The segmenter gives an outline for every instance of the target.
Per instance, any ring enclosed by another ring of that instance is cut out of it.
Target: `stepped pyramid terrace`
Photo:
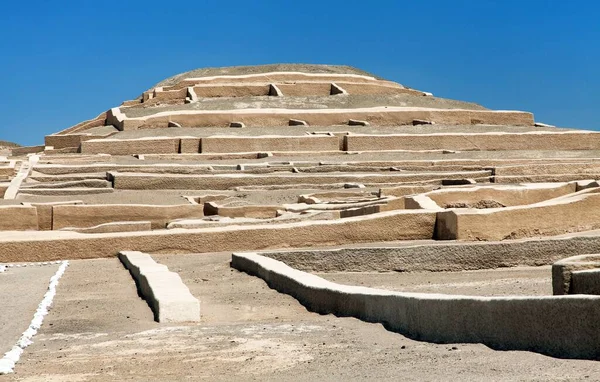
[[[568,378],[573,371],[600,380],[600,241],[600,133],[559,127],[537,121],[530,111],[489,109],[476,103],[436,97],[434,89],[415,89],[348,66],[280,64],[198,69],[169,78],[93,118],[47,136],[39,147],[0,146],[0,301],[10,301],[0,314],[0,372],[18,380],[94,380],[109,371],[110,378],[144,379],[149,373],[160,380],[181,380],[193,369],[199,379],[219,375],[229,379],[283,380],[296,378],[337,380],[364,375],[374,379],[396,378],[416,366],[429,370],[429,378],[444,379],[444,370],[461,361],[472,379],[495,370],[516,370],[514,374],[497,374],[498,378]]]

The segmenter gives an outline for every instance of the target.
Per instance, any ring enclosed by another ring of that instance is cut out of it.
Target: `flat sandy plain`
[[[436,344],[414,341],[377,325],[354,319],[311,313],[290,296],[271,290],[262,280],[229,268],[230,253],[188,255],[154,255],[154,259],[179,273],[194,295],[201,300],[202,320],[199,324],[175,325],[154,323],[150,309],[138,295],[132,278],[117,259],[106,259],[73,261],[61,280],[53,306],[33,344],[27,348],[13,375],[0,376],[0,381],[107,381],[251,380],[270,381],[295,380],[408,380],[429,381],[452,380],[470,381],[559,380],[600,380],[600,368],[595,361],[563,360],[528,352],[496,351],[479,344]],[[534,269],[514,268],[495,271],[454,273],[450,279],[442,274],[436,275],[438,293],[444,293],[443,284],[448,284],[447,292],[472,289],[474,281],[486,293],[508,279],[515,282],[514,293],[547,293],[547,266]],[[403,282],[414,283],[413,288],[429,284],[427,274],[337,274],[325,275],[330,279],[368,285],[401,286]],[[11,312],[3,308],[0,312],[0,322],[5,322]],[[21,315],[23,331],[31,320]]]

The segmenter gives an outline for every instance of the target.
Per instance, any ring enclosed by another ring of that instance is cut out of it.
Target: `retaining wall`
[[[0,206],[0,231],[15,231],[38,230],[38,221],[37,208],[30,206],[14,205]]]
[[[388,173],[372,174],[269,174],[262,175],[248,174],[231,174],[199,175],[143,174],[110,172],[109,177],[113,182],[113,188],[118,189],[140,190],[159,189],[204,190],[224,190],[236,187],[282,185],[311,184],[360,183],[372,184],[379,183],[403,183],[465,178],[490,176],[491,171],[478,171],[476,172],[452,173],[431,173],[409,174]]]
[[[600,229],[600,194],[586,194],[569,197],[554,199],[530,205],[502,208],[480,209],[453,209],[438,213],[436,228],[436,235],[437,239],[480,240],[495,240],[512,239],[535,236],[546,236]]]
[[[53,229],[57,230],[68,227],[83,228],[96,226],[102,224],[114,222],[137,221],[150,221],[153,229],[158,229],[165,228],[168,222],[175,219],[190,218],[200,218],[204,216],[202,206],[186,204],[178,205],[144,205],[122,204],[112,204],[107,205],[75,205],[53,206]]]
[[[552,282],[554,295],[579,294],[589,294],[600,295],[600,255],[595,254],[572,256],[554,263],[552,267]]]
[[[233,121],[241,122],[248,126],[262,127],[277,126],[287,126],[290,119],[306,121],[307,124],[317,126],[345,125],[351,120],[367,121],[371,126],[388,126],[411,125],[415,119],[426,120],[440,124],[459,125],[481,124],[504,125],[533,126],[533,115],[527,112],[453,109],[408,108],[403,107],[376,107],[372,108],[348,109],[282,109],[278,108],[268,109],[208,110],[194,110],[161,112],[143,117],[129,118],[111,122],[121,130],[130,130],[140,128],[154,128],[167,127],[169,122],[176,122],[182,126],[199,127],[227,127]],[[463,142],[461,147],[466,146]]]
[[[217,136],[202,138],[202,153],[225,153],[248,152],[273,151],[339,151],[339,138],[335,136],[326,136],[308,135],[299,137],[287,136],[268,136],[246,137]]]
[[[600,133],[594,132],[569,132],[538,132],[516,133],[455,133],[433,134],[406,134],[384,135],[348,135],[344,137],[346,151],[408,150],[424,150],[445,149],[466,151],[470,150],[483,151],[508,150],[596,150],[600,149]]]
[[[511,206],[532,204],[576,192],[578,185],[574,182],[569,183],[555,184],[505,186],[491,186],[460,188],[448,188],[432,191],[425,194],[428,197],[433,200],[441,207],[445,208],[446,205],[452,203],[465,203],[470,204],[478,202],[482,200],[492,200],[500,203],[506,206]]]
[[[11,235],[11,237],[0,237],[0,262],[33,261],[45,261],[69,258],[93,258],[114,256],[124,248],[151,253],[157,252],[170,253],[197,253],[270,249],[286,247],[303,247],[403,240],[432,239],[435,222],[435,212],[416,211],[393,211],[353,218],[321,221],[313,221],[282,224],[220,227],[197,229],[185,229],[157,230],[149,232],[94,234],[83,234],[59,231],[41,231],[33,235]]]
[[[157,137],[151,138],[129,139],[117,140],[119,139],[94,139],[81,142],[81,153],[86,154],[102,154],[121,155],[144,154],[172,154],[179,153],[180,138]]]
[[[56,150],[67,148],[80,148],[81,142],[94,139],[102,139],[112,134],[104,135],[80,134],[66,134],[64,135],[51,135],[45,136],[45,146],[52,146]]]

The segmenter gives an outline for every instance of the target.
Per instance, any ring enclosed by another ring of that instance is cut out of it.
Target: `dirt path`
[[[201,300],[202,320],[199,324],[171,325],[153,323],[151,311],[138,296],[130,276],[115,259],[74,261],[61,282],[53,309],[34,345],[27,349],[15,375],[4,377],[8,381],[95,381],[118,380],[141,381],[218,380],[238,381],[339,380],[455,380],[468,381],[491,380],[584,380],[600,380],[598,362],[555,359],[528,352],[495,352],[482,345],[464,344],[433,344],[414,341],[386,330],[381,325],[365,323],[355,319],[310,313],[294,299],[270,289],[262,280],[231,269],[229,265],[230,254],[205,254],[200,255],[155,255],[155,259],[179,273],[194,295]]]

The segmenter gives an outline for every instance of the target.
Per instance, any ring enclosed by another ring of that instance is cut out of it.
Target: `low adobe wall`
[[[241,271],[260,277],[272,288],[292,296],[311,311],[323,314],[333,314],[344,317],[354,317],[369,322],[383,323],[387,329],[398,332],[410,338],[437,343],[482,343],[494,349],[505,350],[526,350],[563,358],[575,358],[596,359],[600,356],[600,322],[592,318],[600,315],[600,296],[560,296],[538,297],[528,296],[484,297],[420,293],[404,293],[364,287],[340,285],[311,274],[296,270],[281,262],[255,254],[232,254],[231,266]],[[574,319],[574,317],[586,317],[589,319]]]
[[[406,174],[398,173],[360,174],[283,174],[276,173],[262,175],[248,174],[231,174],[199,175],[143,174],[110,172],[109,177],[113,182],[113,188],[118,189],[140,190],[161,189],[204,190],[224,190],[236,187],[280,185],[359,183],[365,184],[388,183],[406,183],[452,179],[489,177],[491,171],[477,171],[475,172],[453,173],[426,173]]]
[[[436,228],[436,238],[446,240],[495,240],[512,239],[535,236],[547,236],[575,232],[594,230],[600,228],[600,210],[598,206],[600,202],[600,194],[586,194],[554,199],[531,205],[502,208],[480,209],[453,209],[438,213]]]
[[[198,153],[200,152],[201,148],[201,140],[200,138],[188,137],[182,137],[180,140],[180,147],[179,152],[183,154]]]
[[[281,90],[283,96],[327,96],[331,95],[332,86],[330,82],[297,82],[295,83],[278,83],[274,84]]]
[[[200,218],[204,216],[202,206],[186,204],[178,205],[144,205],[122,204],[114,204],[112,205],[62,205],[53,207],[53,230],[57,230],[68,227],[83,228],[96,226],[102,224],[114,222],[135,221],[150,221],[153,229],[158,229],[165,228],[168,222],[175,219],[190,218]]]
[[[163,89],[168,90],[197,85],[202,84],[228,84],[232,83],[239,84],[249,84],[259,82],[278,82],[305,81],[316,80],[326,82],[346,81],[362,83],[377,83],[400,86],[392,81],[379,80],[374,77],[370,76],[351,74],[317,73],[289,72],[269,72],[267,73],[240,75],[225,75],[182,79],[180,82],[173,86],[164,87]]]
[[[596,162],[589,162],[586,158],[577,163],[548,163],[524,164],[509,166],[499,166],[495,167],[495,175],[500,176],[538,175],[571,174],[600,174],[600,163]]]
[[[42,145],[36,145],[38,146],[33,146],[15,147],[11,149],[11,156],[20,156],[30,154],[43,152],[46,146]]]
[[[553,264],[552,269],[552,282],[554,295],[580,294],[587,294],[600,295],[600,255],[595,254],[583,255],[573,256],[559,261]]]
[[[192,88],[198,97],[236,97],[259,96],[268,96],[270,91],[270,86],[268,82],[263,84],[217,84],[197,85]]]
[[[85,228],[67,228],[61,229],[64,231],[69,231],[81,233],[101,233],[124,232],[149,231],[152,229],[150,221],[122,221],[120,222],[106,223],[91,227]]]
[[[13,205],[8,205],[4,206],[0,206],[0,231],[17,231],[38,230],[38,220],[37,209],[31,206]]]
[[[102,139],[112,134],[105,135],[89,134],[82,133],[82,134],[51,135],[45,136],[45,146],[52,146],[56,150],[67,148],[79,148],[81,142],[94,139]]]
[[[466,151],[470,150],[483,151],[508,150],[595,150],[600,149],[600,133],[594,132],[568,132],[538,132],[516,133],[455,133],[433,134],[406,134],[384,135],[348,135],[344,137],[346,151],[408,150],[423,150],[446,149]]]
[[[238,218],[245,218],[268,219],[277,217],[277,213],[282,207],[275,205],[244,206],[220,206],[216,203],[212,202],[206,202],[204,205],[204,215],[218,215],[223,217]]]
[[[93,163],[91,164],[67,165],[59,164],[39,164],[34,167],[35,171],[42,174],[48,175],[53,182],[62,179],[64,175],[71,175],[104,172],[110,171],[129,172],[154,173],[191,174],[203,174],[210,173],[214,167],[207,164],[185,164],[169,163],[147,164],[129,164],[107,163]],[[230,165],[233,170],[235,165]]]
[[[199,127],[227,127],[233,121],[241,122],[250,127],[286,126],[291,119],[304,121],[309,125],[320,126],[343,125],[348,124],[349,120],[367,121],[371,126],[387,126],[412,125],[415,119],[434,122],[439,124],[460,125],[480,124],[501,125],[534,126],[533,116],[531,113],[516,111],[501,111],[454,109],[443,109],[395,107],[384,107],[363,108],[351,109],[282,109],[278,108],[268,109],[207,110],[168,111],[137,118],[127,118],[111,122],[121,130],[131,130],[141,128],[154,128],[167,127],[170,122],[176,122],[182,126]]]
[[[25,206],[32,206],[37,209],[38,225],[37,229],[42,230],[52,230],[53,223],[53,207],[60,205],[81,205],[84,203],[78,199],[74,201],[53,202],[39,203],[21,203]]]
[[[96,117],[92,119],[83,121],[66,129],[61,131],[52,135],[61,135],[74,133],[95,127],[104,126],[106,122],[108,112],[103,112]]]
[[[18,161],[11,161],[9,162],[0,164],[0,177],[11,177],[15,175],[17,171],[16,165]]]
[[[343,82],[338,81],[336,83],[351,95],[382,95],[407,94],[421,96],[425,96],[424,92],[399,86],[392,86],[385,84],[367,83]]]
[[[576,182],[560,184],[521,185],[513,186],[490,186],[459,188],[448,188],[432,191],[424,194],[435,202],[444,209],[447,204],[460,203],[472,204],[484,200],[492,200],[507,206],[512,206],[532,204],[576,192],[577,188]]]
[[[484,242],[435,241],[423,243],[395,243],[364,246],[359,245],[337,249],[300,249],[294,250],[286,249],[275,251],[261,252],[262,255],[282,261],[292,267],[309,272],[452,272],[513,267],[550,265],[568,256],[600,252],[600,236],[572,235],[568,236],[541,238],[532,238],[506,241]]]
[[[156,263],[148,254],[130,251],[119,252],[119,258],[123,264],[130,272],[136,284],[141,295],[152,309],[156,322],[195,322],[200,321],[200,303],[190,292],[177,273],[169,271],[166,266]]]
[[[339,138],[334,136],[306,135],[308,136],[268,136],[246,137],[216,136],[202,138],[201,149],[202,153],[226,153],[249,152],[272,151],[339,151]]]
[[[33,235],[28,233],[18,236],[0,236],[0,262],[33,261],[47,261],[68,258],[89,258],[112,257],[125,248],[151,253],[157,252],[182,253],[199,253],[250,250],[258,250],[293,247],[306,247],[332,245],[344,245],[350,242],[355,243],[428,239],[432,239],[436,216],[434,212],[415,211],[393,211],[353,218],[263,225],[235,226],[195,229],[183,229],[157,230],[149,232],[94,234],[83,234],[59,231],[40,231]]]
[[[129,139],[118,140],[120,139],[94,139],[81,142],[81,153],[86,154],[100,154],[121,155],[144,154],[172,154],[179,153],[180,138],[157,137],[151,138]]]

